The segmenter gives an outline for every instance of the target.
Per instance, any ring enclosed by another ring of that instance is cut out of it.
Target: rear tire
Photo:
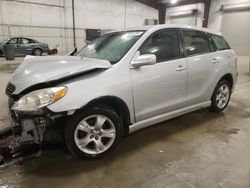
[[[231,86],[227,80],[221,80],[216,86],[211,99],[212,104],[211,105],[209,109],[210,111],[218,113],[221,112],[227,107],[230,100],[231,94]]]
[[[67,148],[74,157],[82,159],[82,158],[86,158],[90,159],[102,157],[103,156],[114,149],[118,143],[122,140],[123,136],[123,128],[121,120],[117,114],[111,109],[101,106],[103,107],[91,107],[86,110],[78,112],[69,119],[67,124],[65,128],[65,140]]]
[[[37,56],[41,56],[42,54],[42,50],[40,49],[34,49],[33,51],[33,55]]]

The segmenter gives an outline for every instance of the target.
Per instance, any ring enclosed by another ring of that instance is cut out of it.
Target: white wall
[[[126,27],[131,27],[141,25],[144,23],[144,19],[148,18],[151,19],[158,19],[158,12],[157,10],[142,4],[133,0],[75,0],[75,11],[76,27],[87,28],[116,29],[120,29]],[[58,27],[62,26],[67,27],[72,27],[72,0],[45,0],[41,1],[37,0],[24,0],[22,1],[33,3],[31,2],[47,4],[55,6],[45,6],[33,4],[20,3],[13,1],[0,0],[1,11],[2,19],[0,19],[2,24],[11,24],[41,26],[47,26]],[[65,7],[66,8],[61,8],[57,6]]]
[[[22,3],[17,0],[14,1],[0,0],[0,40],[16,35],[20,35],[35,38],[43,42],[47,42],[51,46],[59,43],[61,51],[68,51],[73,48],[72,27],[72,0],[21,0],[28,3]],[[75,0],[75,19],[78,39],[77,44],[78,48],[84,45],[85,33],[85,28],[102,29],[120,29],[143,25],[145,19],[158,19],[158,11],[133,0]],[[38,5],[39,3],[45,4],[43,5]]]
[[[203,3],[200,3],[196,4],[182,6],[169,8],[166,11],[166,23],[170,23],[170,15],[174,13],[183,12],[188,11],[186,10],[198,9],[197,24],[196,26],[198,27],[202,27],[204,11],[204,5]]]
[[[219,11],[221,5],[236,4],[245,3],[250,3],[250,0],[212,0],[211,5],[209,18],[208,27],[212,29],[217,31],[221,31],[222,19],[223,17],[222,12]]]
[[[24,0],[28,3],[20,3],[14,1],[10,1],[0,0],[0,4],[2,13],[2,24],[14,24],[21,25],[38,26],[36,25],[43,26],[49,26],[58,27],[62,25],[62,23],[60,23],[59,15],[63,10],[62,8],[46,6],[37,5],[33,4],[28,4],[29,1],[30,2],[36,2],[41,3],[41,1],[35,0]],[[43,0],[42,3],[45,3],[51,5],[58,5],[62,4],[61,0]]]
[[[79,27],[91,28],[112,29],[119,29],[143,25],[145,18],[154,19],[158,19],[158,12],[157,10],[142,4],[133,0],[90,0],[92,1],[86,0],[76,0],[75,5],[76,3],[76,26]],[[67,25],[71,22],[71,0],[66,0],[66,11],[67,17],[66,21]]]

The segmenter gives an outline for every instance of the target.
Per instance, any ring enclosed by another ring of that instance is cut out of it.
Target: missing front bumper
[[[15,112],[17,111],[10,110],[14,103],[14,100],[11,98],[9,98],[9,116],[12,124],[13,132],[14,136],[23,141],[32,141],[36,143],[48,142],[52,141],[53,142],[61,142],[63,139],[63,135],[64,125],[66,124],[67,118],[69,114],[66,112],[55,113],[46,108],[42,109],[42,111],[38,113],[33,112],[29,113]],[[58,132],[58,134],[55,133]]]
[[[43,140],[43,136],[47,126],[45,122],[46,121],[43,121],[41,117],[31,118],[23,118],[18,120],[14,119],[13,120],[13,116],[10,117],[11,120],[13,131],[14,136],[18,138],[20,141],[27,142],[33,142],[37,144],[41,143]],[[42,122],[40,121],[44,122],[45,123],[41,124],[37,122]]]

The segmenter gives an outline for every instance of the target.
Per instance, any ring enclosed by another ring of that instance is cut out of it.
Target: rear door
[[[187,58],[188,74],[188,78],[187,101],[187,105],[192,105],[196,104],[210,100],[211,96],[211,92],[213,91],[214,80],[217,79],[218,66],[221,61],[221,54],[217,51],[215,51],[214,47],[208,37],[207,33],[200,31],[194,30],[182,29],[182,34],[184,46]]]
[[[32,49],[32,44],[31,44],[29,39],[25,38],[21,38],[19,41],[19,45],[20,53],[23,54],[32,54],[33,48]]]

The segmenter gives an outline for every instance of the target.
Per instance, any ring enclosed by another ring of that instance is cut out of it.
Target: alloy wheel
[[[41,50],[37,49],[34,50],[34,55],[36,56],[40,56],[42,54]]]
[[[226,84],[222,84],[224,85],[220,85],[222,86],[218,89],[216,99],[216,103],[218,107],[218,108],[222,109],[223,108],[227,105],[229,98],[230,94],[230,90],[229,88]]]
[[[74,140],[76,144],[77,147],[82,151],[88,154],[94,155],[102,153],[109,149],[111,147],[115,140],[116,134],[116,130],[113,122],[107,117],[103,115],[92,115],[85,118],[81,121],[80,121],[75,130],[74,136]]]

